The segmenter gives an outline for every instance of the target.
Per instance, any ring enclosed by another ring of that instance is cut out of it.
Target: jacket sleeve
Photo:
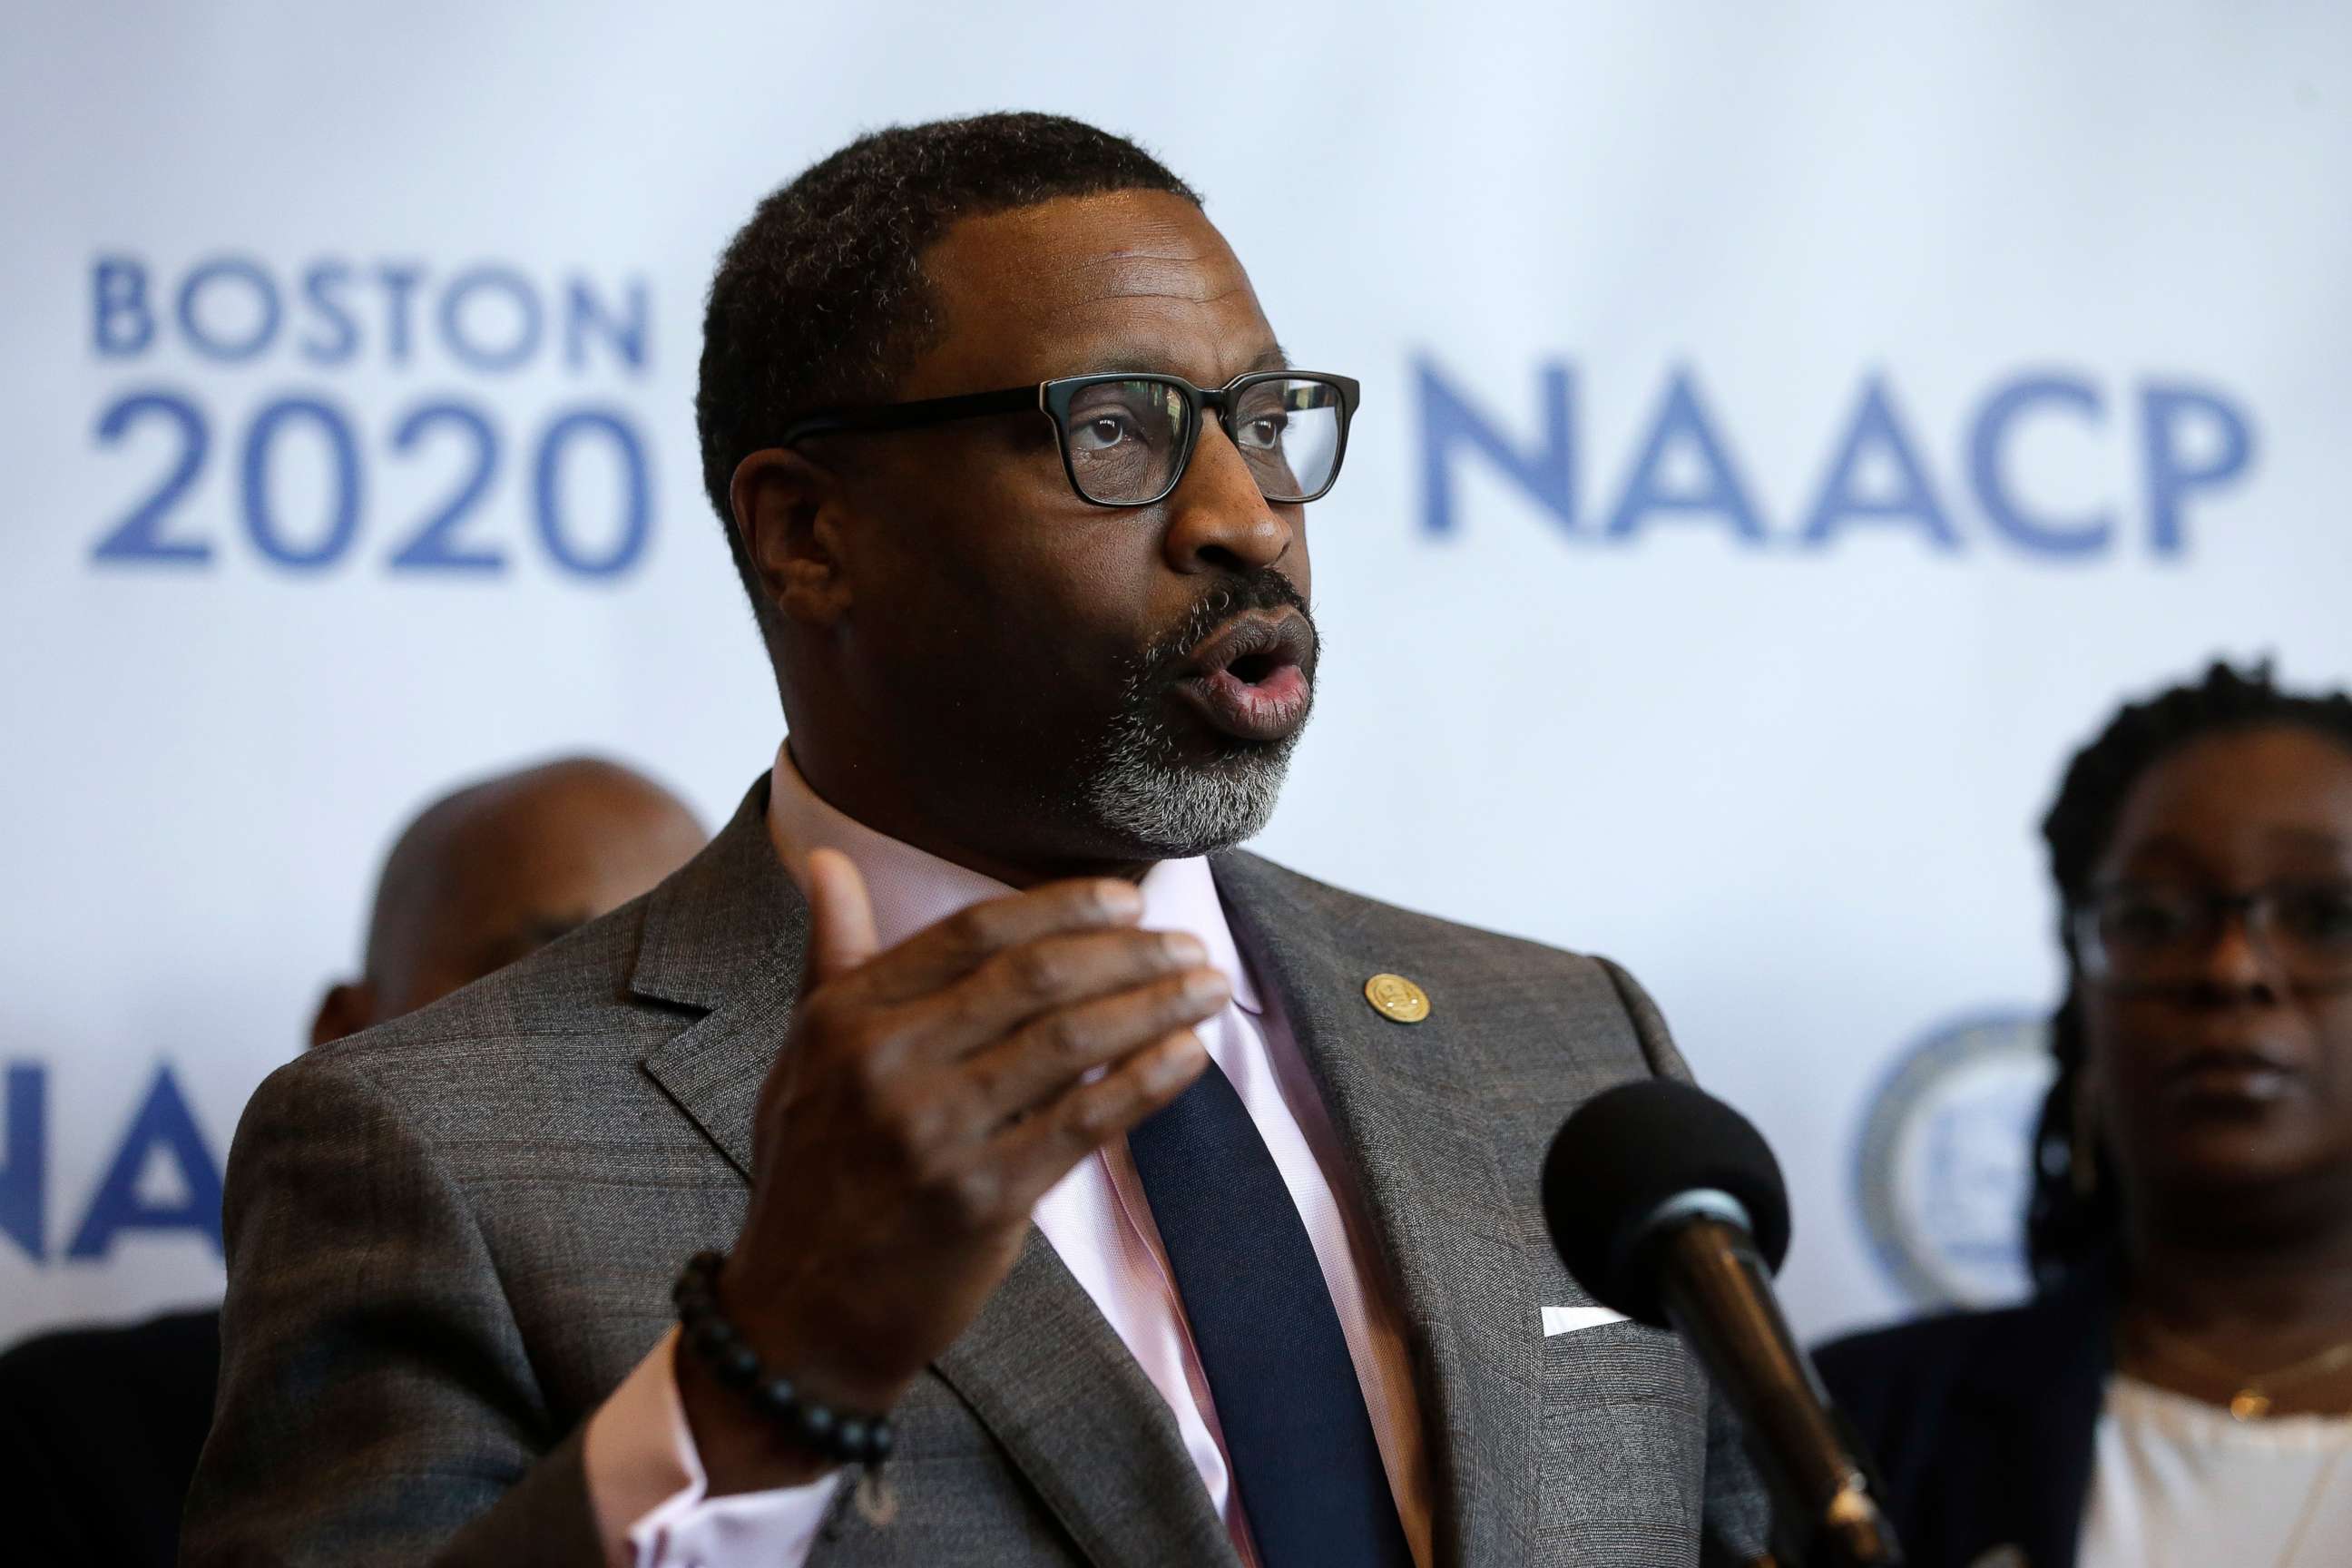
[[[1747,1454],[1739,1423],[1718,1388],[1710,1390],[1704,1502],[1702,1562],[1709,1567],[1748,1563],[1768,1554],[1770,1532],[1770,1507],[1761,1481]],[[1605,959],[1599,960],[1624,1004],[1646,1058],[1656,1076],[1691,1082],[1694,1077],[1668,1032],[1663,1016],[1645,990],[1622,966]]]
[[[580,1434],[554,1430],[483,1236],[457,1183],[363,1075],[336,1060],[310,1058],[280,1069],[261,1086],[242,1118],[228,1163],[224,1218],[228,1267],[221,1377],[214,1422],[194,1481],[183,1533],[182,1563],[194,1565],[594,1564],[602,1560],[583,1467]]]

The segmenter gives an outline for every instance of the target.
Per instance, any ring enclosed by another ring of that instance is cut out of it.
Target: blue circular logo
[[[2021,1300],[2031,1285],[2021,1241],[2033,1126],[2053,1075],[2045,1018],[2041,1013],[1979,1014],[1937,1028],[1900,1056],[1868,1106],[1855,1163],[1854,1198],[1873,1252],[1890,1280],[1921,1308],[1991,1306]]]

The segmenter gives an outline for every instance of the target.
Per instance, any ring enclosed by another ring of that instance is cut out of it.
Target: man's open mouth
[[[1269,612],[1247,612],[1226,622],[1194,648],[1179,673],[1175,688],[1216,730],[1237,739],[1263,742],[1279,742],[1297,732],[1305,721],[1311,703],[1311,673],[1317,641],[1307,619],[1293,609]]]

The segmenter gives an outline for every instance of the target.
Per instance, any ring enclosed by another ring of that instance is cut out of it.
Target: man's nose
[[[1171,565],[1182,574],[1245,572],[1274,564],[1292,550],[1298,508],[1277,508],[1267,502],[1250,468],[1220,422],[1212,419],[1203,429],[1182,479],[1167,502],[1171,515],[1162,543]]]

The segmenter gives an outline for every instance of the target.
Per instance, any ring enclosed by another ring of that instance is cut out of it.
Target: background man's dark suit
[[[592,1562],[597,1552],[579,1449],[582,1423],[667,1329],[669,1285],[685,1256],[733,1239],[746,1203],[752,1110],[800,986],[807,910],[768,844],[763,781],[710,848],[654,893],[448,1001],[287,1067],[263,1085],[240,1127],[228,1172],[229,1284],[220,1413],[195,1483],[185,1539],[190,1563],[415,1563],[453,1540],[441,1562]],[[1439,1492],[1438,1552],[1444,1563],[1667,1565],[1720,1559],[1761,1539],[1762,1502],[1697,1367],[1672,1339],[1622,1322],[1545,1339],[1539,1309],[1586,1302],[1548,1248],[1534,1194],[1546,1141],[1574,1104],[1615,1081],[1685,1070],[1647,997],[1613,966],[1375,904],[1239,853],[1214,861],[1237,937],[1313,1067],[1349,1150],[1412,1330]],[[901,1407],[896,1521],[882,1528],[837,1508],[819,1563],[1230,1563],[1233,1553],[1160,1397],[1035,1231],[1009,1279]],[[1392,969],[1424,985],[1434,1011],[1418,1026],[1390,1024],[1363,1001],[1365,979]]]
[[[205,1309],[109,1329],[60,1331],[28,1340],[0,1357],[0,1510],[13,1552],[32,1552],[30,1561],[102,1564],[166,1563],[175,1560],[178,1522],[194,1462],[210,1420],[218,1360],[218,1313]]]

